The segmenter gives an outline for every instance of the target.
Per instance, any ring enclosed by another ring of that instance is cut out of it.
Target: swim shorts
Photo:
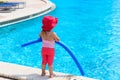
[[[42,64],[44,65],[48,64],[50,67],[53,63],[54,57],[54,48],[52,48],[42,47]]]

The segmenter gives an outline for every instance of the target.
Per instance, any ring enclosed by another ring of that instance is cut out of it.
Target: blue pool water
[[[57,6],[57,8],[52,12],[48,14],[58,17],[59,21],[55,29],[54,30],[59,36],[61,41],[63,41],[74,53],[81,65],[85,73],[85,76],[102,80],[120,80],[120,59],[120,7],[120,0],[67,0],[63,0],[65,1],[59,0],[50,0],[53,1]],[[5,27],[6,28],[0,28],[0,61],[2,61],[14,63],[33,67],[40,68],[41,64],[41,58],[40,53],[41,47],[41,43],[31,45],[24,48],[21,48],[21,44],[37,39],[40,31],[41,31],[41,20],[43,16],[37,18],[23,22]],[[75,64],[67,52],[62,48],[58,45],[56,45],[56,52],[54,64],[54,70],[56,71],[73,74],[76,75],[80,75],[80,74]]]

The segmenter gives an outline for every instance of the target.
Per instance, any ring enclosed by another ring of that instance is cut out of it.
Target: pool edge
[[[0,61],[0,77],[11,79],[22,80],[75,80],[73,79],[78,80],[97,80],[99,79],[95,79],[82,76],[76,76],[68,74],[57,72],[54,73],[57,75],[57,76],[53,78],[49,78],[48,75],[49,77],[49,73],[46,69],[46,73],[47,73],[45,77],[41,77],[40,75],[41,71],[41,69],[29,67],[28,66],[24,66],[12,63],[4,62]]]
[[[47,3],[46,4],[45,8],[39,11],[37,11],[34,13],[29,14],[27,15],[28,14],[21,16],[23,17],[19,17],[18,19],[18,17],[14,19],[8,20],[7,20],[0,22],[0,28],[3,27],[17,23],[28,20],[41,16],[46,14],[52,11],[56,8],[56,5],[50,1],[48,0],[43,0]],[[46,8],[46,6],[47,6],[47,7]]]

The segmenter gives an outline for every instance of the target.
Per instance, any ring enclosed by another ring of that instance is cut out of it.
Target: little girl
[[[45,16],[42,21],[43,27],[42,25],[42,30],[40,34],[40,36],[42,39],[42,49],[41,54],[42,52],[41,56],[42,54],[42,72],[41,76],[45,76],[45,72],[46,64],[48,64],[49,70],[50,77],[49,75],[50,78],[56,75],[54,74],[53,73],[53,68],[52,64],[53,66],[54,54],[55,54],[54,50],[55,40],[56,42],[59,41],[59,38],[54,31],[53,33],[52,30],[54,28],[58,21],[58,19],[54,17],[50,16]]]

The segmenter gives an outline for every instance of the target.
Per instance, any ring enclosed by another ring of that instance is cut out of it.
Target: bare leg
[[[41,76],[45,76],[45,71],[46,65],[42,65],[42,72]]]
[[[49,72],[50,76],[49,77],[51,78],[55,76],[55,74],[53,72],[53,67],[51,66],[49,66]]]

